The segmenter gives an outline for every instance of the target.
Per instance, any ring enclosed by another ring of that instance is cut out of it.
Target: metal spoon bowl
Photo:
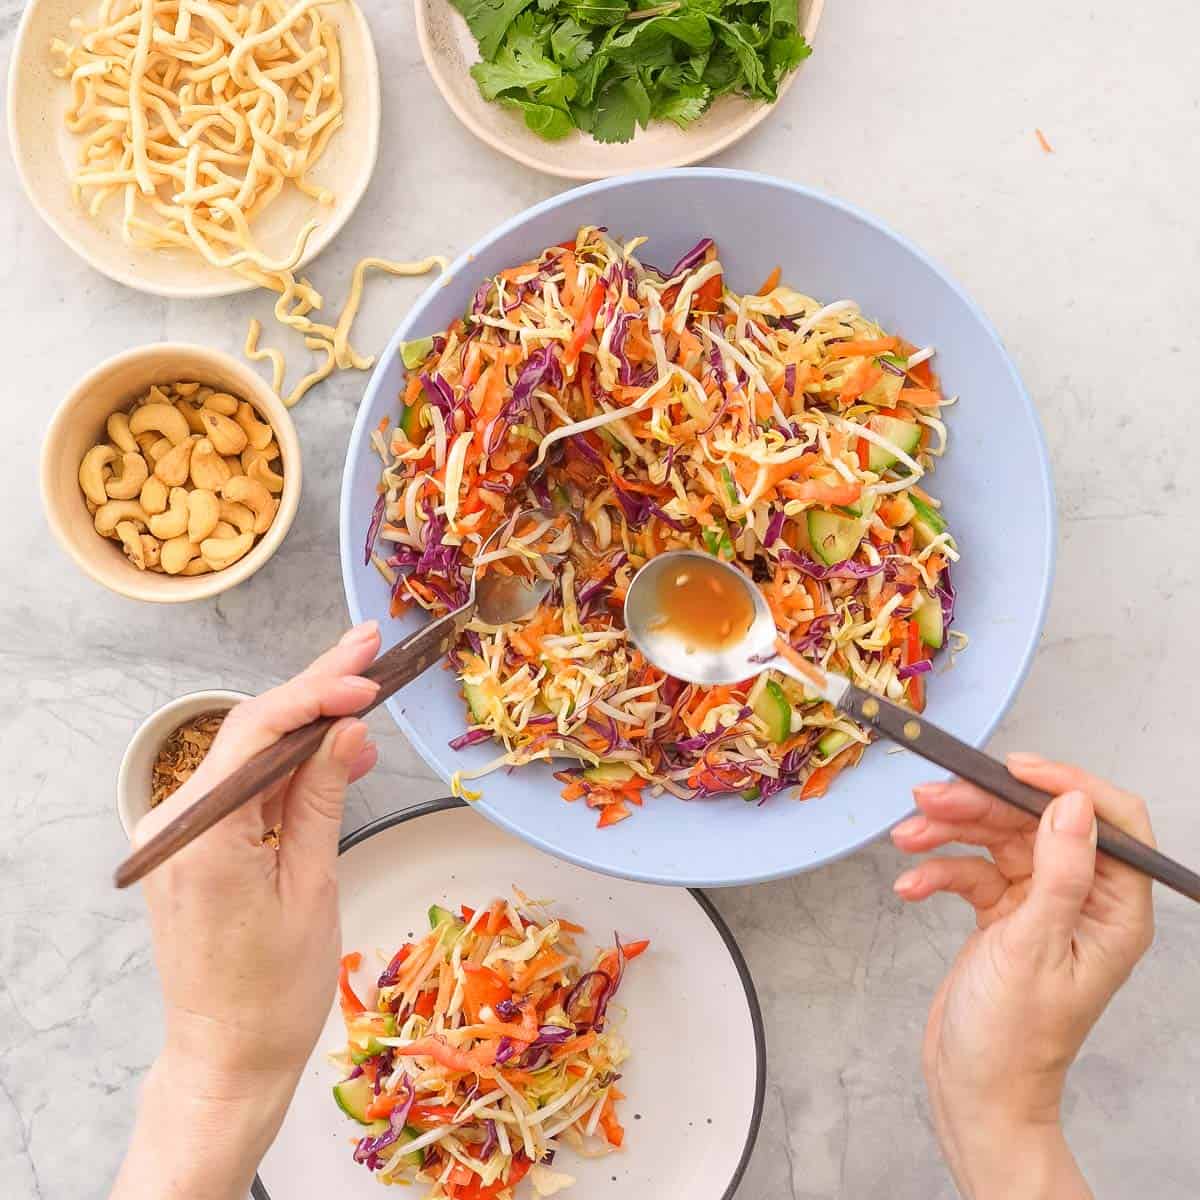
[[[788,670],[775,661],[774,644],[777,632],[773,616],[759,588],[738,569],[703,552],[680,550],[662,554],[648,561],[633,578],[625,598],[624,619],[630,637],[651,663],[674,677],[695,683],[710,685],[736,683],[761,673],[769,661],[772,669]],[[661,623],[659,598],[661,585],[693,560],[710,572],[715,568],[727,573],[753,604],[754,616],[744,636],[737,642],[716,648],[691,647],[669,626]]]

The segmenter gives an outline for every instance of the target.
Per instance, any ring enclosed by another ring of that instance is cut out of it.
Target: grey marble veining
[[[936,255],[982,304],[1005,338],[1044,419],[1062,517],[1058,577],[1045,639],[1028,683],[994,740],[994,749],[1037,748],[1080,761],[1150,796],[1160,843],[1185,860],[1200,861],[1198,710],[1186,665],[1199,658],[1196,423],[1200,258],[1196,226],[1200,13],[1190,2],[963,5],[845,0],[828,4],[819,49],[774,118],[719,162],[783,174],[838,194],[878,214]],[[306,455],[301,512],[280,554],[252,581],[218,600],[176,609],[136,605],[85,581],[50,541],[36,496],[39,441],[54,404],[98,360],[130,344],[178,336],[238,351],[249,315],[270,316],[264,296],[196,303],[169,302],[123,290],[79,263],[30,210],[6,152],[0,156],[0,358],[6,366],[0,440],[0,783],[0,1178],[5,1196],[66,1200],[102,1195],[124,1147],[139,1077],[156,1052],[161,1020],[140,898],[111,890],[108,875],[124,844],[113,808],[113,777],[127,737],[145,712],[184,690],[217,684],[254,691],[298,669],[346,620],[336,558],[336,496],[344,445],[364,377],[345,372],[295,411]],[[771,1063],[762,1132],[738,1200],[948,1200],[954,1193],[938,1160],[917,1064],[926,1005],[968,927],[950,900],[905,912],[890,894],[900,857],[878,843],[851,859],[803,878],[716,894],[759,982]],[[1069,1081],[1067,1130],[1100,1196],[1172,1199],[1199,1196],[1200,958],[1196,912],[1160,892],[1158,942],[1090,1039]],[[365,0],[382,65],[385,123],[380,163],[362,207],[312,273],[332,299],[359,255],[453,252],[560,185],[496,156],[455,123],[422,67],[409,6]],[[431,773],[381,715],[382,767],[351,796],[346,827],[441,791]],[[360,348],[379,348],[422,284],[372,280],[355,339]],[[0,47],[7,58],[21,4],[0,0]],[[1044,128],[1056,153],[1039,151],[1033,127]]]

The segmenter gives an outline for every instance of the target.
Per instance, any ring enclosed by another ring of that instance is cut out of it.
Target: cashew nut
[[[271,442],[273,438],[273,431],[270,425],[258,420],[254,408],[247,402],[243,401],[238,404],[235,419],[238,424],[246,434],[249,446],[259,450],[265,449]]]
[[[185,382],[176,384],[174,390],[178,396],[187,398],[192,396],[196,393],[200,386],[198,382]]]
[[[191,433],[204,436],[205,428],[199,414],[199,408],[186,399],[180,399],[175,402],[176,408],[183,416],[189,427]]]
[[[268,464],[279,456],[279,446],[273,439],[261,450],[249,445],[241,454],[240,459],[243,472],[248,473],[253,463],[260,459]]]
[[[156,446],[161,440],[165,449],[169,449],[171,443],[154,430],[143,434],[137,435],[134,439],[136,449],[151,462],[157,461],[150,453],[151,448]]]
[[[208,563],[201,557],[193,557],[179,574],[186,576],[194,576],[209,573],[212,569]]]
[[[231,524],[239,533],[253,532],[255,514],[243,504],[237,503],[222,499],[220,502],[219,515],[221,522]]]
[[[170,439],[153,434],[148,436],[153,439],[148,446],[142,446],[143,455],[151,465],[155,465],[171,451],[173,447]]]
[[[116,535],[121,542],[125,555],[138,570],[144,571],[146,567],[140,532],[133,522],[126,520],[118,522],[115,528]]]
[[[187,534],[192,542],[199,543],[212,535],[219,521],[220,502],[214,492],[203,489],[196,489],[187,494],[188,517]]]
[[[134,452],[138,450],[138,446],[131,432],[128,415],[124,412],[119,411],[111,414],[108,418],[106,424],[106,432],[110,441],[122,452]]]
[[[200,546],[200,552],[203,559],[213,570],[222,570],[238,560],[250,549],[254,541],[253,533],[239,534],[233,538],[221,538],[211,537],[203,541]]]
[[[168,506],[169,490],[166,484],[156,476],[151,475],[144,484],[141,490],[140,499],[143,508],[150,516],[165,512]]]
[[[210,536],[216,538],[233,538],[237,536],[239,532],[234,526],[225,521],[218,521]]]
[[[238,409],[239,401],[233,396],[226,393],[214,393],[205,398],[202,407],[215,413],[230,417],[234,417]]]
[[[247,444],[247,435],[240,425],[227,416],[205,408],[200,410],[200,415],[205,427],[207,435],[217,452],[222,455],[240,454]]]
[[[139,453],[127,452],[120,456],[121,471],[110,478],[105,485],[108,497],[115,499],[129,499],[139,495],[143,486],[149,478],[149,470],[145,461]]]
[[[195,487],[214,492],[219,492],[222,486],[231,476],[230,468],[215,451],[213,444],[208,438],[202,438],[195,444],[191,459],[191,480]]]
[[[274,517],[278,505],[264,484],[246,476],[237,476],[228,480],[222,487],[220,493],[223,499],[248,507],[254,514],[253,533],[263,533],[268,529]]]
[[[149,531],[156,537],[163,540],[176,539],[187,530],[189,518],[189,510],[188,493],[181,487],[172,487],[169,496],[169,507],[167,512],[148,517]]]
[[[159,540],[148,534],[143,533],[141,537],[142,554],[146,567],[152,569],[160,569],[160,556],[161,546]]]
[[[221,457],[226,466],[229,470],[230,476],[243,474],[247,473],[241,465],[239,457],[235,455],[226,455]]]
[[[252,462],[247,473],[248,477],[261,483],[272,493],[281,493],[285,482],[282,476],[273,471],[264,459],[258,458]]]
[[[181,487],[186,481],[189,474],[191,459],[196,441],[201,440],[190,434],[185,440],[176,445],[154,465],[154,474],[170,487]]]
[[[157,430],[169,439],[173,445],[180,445],[189,435],[188,423],[173,405],[165,402],[145,404],[134,410],[130,417],[130,430],[134,435],[151,430]]]
[[[164,571],[171,576],[181,573],[192,559],[196,557],[199,547],[184,534],[163,542],[160,551],[160,563]]]
[[[145,526],[149,524],[150,517],[136,500],[110,500],[97,508],[94,518],[96,531],[106,537],[114,536],[117,524],[124,521],[130,521]]]
[[[109,466],[117,458],[117,452],[111,445],[101,444],[93,447],[86,453],[80,465],[78,476],[79,484],[86,497],[99,507],[107,502],[106,480],[110,474]]]

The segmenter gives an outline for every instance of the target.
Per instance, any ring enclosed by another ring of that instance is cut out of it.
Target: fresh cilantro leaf
[[[812,49],[800,34],[789,34],[773,38],[768,44],[767,51],[768,74],[776,85],[801,62],[812,54]]]
[[[580,24],[603,26],[613,26],[623,21],[630,10],[630,5],[624,0],[565,0],[566,6]]]
[[[709,103],[709,89],[702,83],[680,85],[672,91],[665,94],[653,104],[652,114],[655,118],[671,120],[680,128],[684,128],[703,114]]]
[[[650,120],[650,99],[640,80],[632,77],[626,77],[610,82],[598,95],[591,131],[596,140],[603,142],[626,142],[632,138],[637,124],[645,125]]]
[[[513,23],[508,36],[493,60],[477,63],[470,70],[486,100],[494,100],[502,93],[525,89],[536,95],[541,90],[556,83],[561,84],[563,79],[561,68],[545,55],[545,38],[535,25],[535,14],[528,13],[521,16]]]
[[[532,0],[451,0],[451,2],[465,18],[470,29],[479,44],[480,53],[484,60],[489,61],[494,58],[504,37],[515,18],[529,6]]]
[[[574,127],[570,116],[560,108],[533,102],[505,97],[502,103],[522,110],[526,124],[531,130],[547,140],[557,140],[569,134]]]
[[[776,29],[781,26],[790,30],[795,30],[798,22],[798,4],[793,0],[769,0],[769,7],[771,26]]]
[[[593,54],[594,44],[589,33],[572,18],[568,17],[553,29],[550,41],[554,59],[566,70],[572,70],[582,65]]]

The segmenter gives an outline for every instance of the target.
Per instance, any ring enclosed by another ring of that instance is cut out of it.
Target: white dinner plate
[[[344,950],[363,952],[365,963],[383,965],[398,946],[427,928],[428,906],[480,905],[518,885],[531,896],[555,900],[554,911],[588,928],[581,940],[609,944],[614,930],[625,940],[650,939],[649,950],[629,965],[614,1010],[632,1054],[622,1069],[621,1117],[627,1132],[623,1149],[600,1159],[583,1159],[564,1147],[554,1165],[577,1179],[562,1200],[649,1200],[657,1196],[684,1200],[729,1200],[738,1185],[757,1132],[763,1100],[765,1048],[760,1010],[747,967],[728,929],[704,894],[599,876],[538,851],[472,812],[460,801],[442,800],[382,818],[344,839],[338,872]],[[393,1194],[351,1159],[357,1128],[336,1107],[330,1091],[341,1075],[327,1058],[346,1041],[342,1017],[335,1003],[279,1133],[263,1160],[253,1191],[254,1200],[376,1200]],[[517,1187],[517,1200],[533,1197],[527,1183]],[[404,1193],[420,1200],[422,1189]]]
[[[79,141],[63,124],[71,93],[67,83],[53,74],[52,39],[70,37],[69,21],[75,16],[95,17],[99,0],[28,0],[12,52],[7,100],[10,145],[21,182],[33,206],[63,241],[100,273],[137,290],[174,298],[216,297],[250,290],[257,285],[233,272],[214,267],[190,250],[156,250],[127,246],[120,233],[120,201],[115,196],[95,220],[72,197],[70,179],[78,163]],[[369,26],[355,0],[324,6],[323,16],[337,27],[341,49],[344,125],[330,140],[323,156],[310,174],[314,183],[328,187],[337,198],[326,208],[290,187],[251,226],[264,252],[275,257],[289,252],[297,231],[310,217],[321,222],[309,240],[297,272],[327,246],[345,224],[365,191],[377,158],[381,109],[377,60]]]
[[[458,119],[478,138],[516,161],[549,174],[579,180],[591,180],[637,171],[689,165],[710,158],[746,135],[773,112],[804,66],[803,62],[780,83],[777,102],[770,104],[731,94],[719,97],[705,114],[683,130],[666,120],[654,121],[626,143],[603,143],[576,129],[562,139],[548,141],[528,129],[520,112],[484,99],[469,71],[481,59],[477,44],[463,16],[446,0],[414,0],[418,40],[427,66],[441,94]],[[825,0],[798,0],[800,31],[812,46]]]

